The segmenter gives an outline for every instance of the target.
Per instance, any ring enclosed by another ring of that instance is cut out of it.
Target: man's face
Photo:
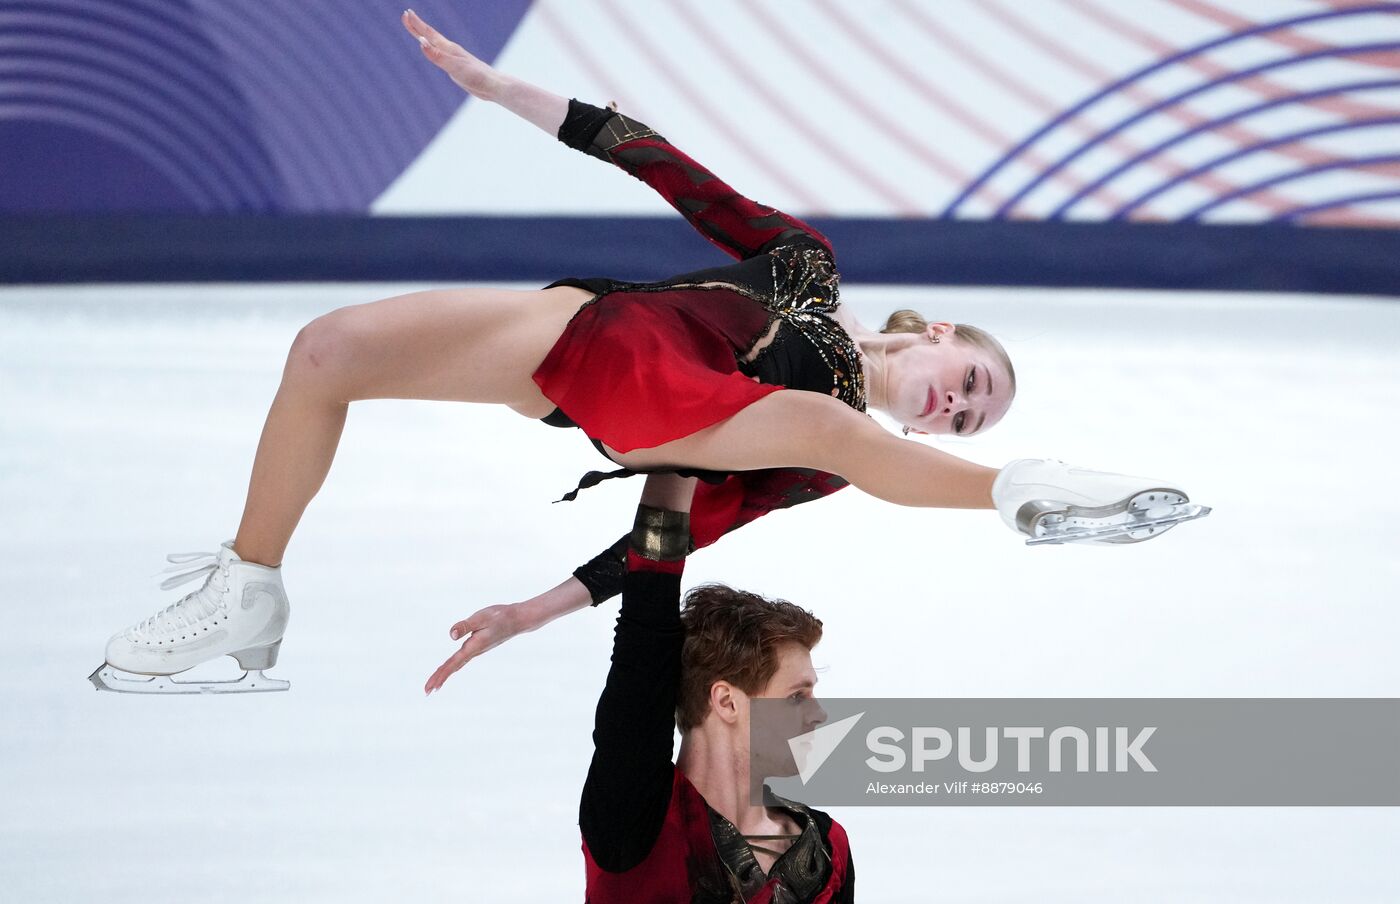
[[[752,735],[754,745],[752,762],[756,770],[766,777],[779,777],[797,774],[798,770],[790,740],[813,730],[827,720],[827,715],[814,695],[817,677],[811,661],[810,651],[797,642],[787,642],[778,647],[778,668],[767,684],[755,697],[783,701],[782,707],[765,706],[762,711],[762,719]],[[752,710],[745,706],[744,715],[746,722]],[[803,742],[799,742],[797,756],[801,757]]]

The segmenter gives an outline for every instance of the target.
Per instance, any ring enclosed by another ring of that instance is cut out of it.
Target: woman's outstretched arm
[[[744,196],[646,124],[619,113],[572,100],[558,138],[571,147],[608,162],[651,187],[710,242],[737,259],[743,260],[761,255],[777,247],[804,240],[834,257],[830,243],[821,233],[799,219]]]
[[[405,27],[419,42],[423,55],[446,73],[461,88],[481,100],[496,103],[552,135],[556,135],[566,116],[569,106],[568,100],[531,84],[498,71],[437,31],[410,9],[403,13],[402,20]]]
[[[812,392],[788,390],[771,393],[716,425],[655,448],[608,454],[625,466],[634,468],[683,467],[733,471],[786,467],[809,468],[838,475],[873,496],[896,504],[922,507],[994,509],[991,490],[998,471],[889,433],[869,418],[832,397]]]
[[[609,110],[566,99],[513,76],[499,72],[432,28],[410,9],[403,16],[404,25],[419,41],[423,55],[449,75],[457,85],[481,100],[495,102],[576,149],[609,162],[650,186],[711,242],[739,260],[753,257],[781,244],[802,239],[816,243],[831,253],[830,243],[818,231],[795,217],[748,199],[645,124]]]

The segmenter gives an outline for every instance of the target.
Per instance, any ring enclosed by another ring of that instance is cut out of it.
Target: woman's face
[[[990,428],[1004,416],[1011,403],[1011,385],[1009,376],[994,355],[957,337],[955,327],[949,323],[930,323],[918,342],[889,353],[887,357],[887,413],[916,433],[970,435]]]

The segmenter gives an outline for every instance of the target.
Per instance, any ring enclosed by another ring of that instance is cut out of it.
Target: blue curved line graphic
[[[203,12],[210,24],[219,29],[222,35],[246,54],[251,65],[243,71],[247,83],[277,115],[262,117],[259,124],[264,134],[283,150],[283,167],[293,203],[298,207],[306,197],[318,208],[334,208],[337,199],[355,196],[355,178],[364,178],[363,162],[351,155],[344,166],[336,166],[339,133],[338,124],[321,105],[299,106],[297,95],[281,87],[302,77],[295,67],[298,49],[293,38],[288,38],[275,28],[270,35],[262,34],[240,15],[240,8],[211,3]],[[294,121],[302,125],[301,131],[291,127]]]
[[[215,50],[202,35],[182,28],[178,18],[170,17],[168,22],[155,15],[138,19],[122,8],[98,7],[75,13],[71,10],[33,9],[33,4],[19,4],[25,8],[12,15],[0,14],[0,23],[8,19],[5,30],[19,48],[35,52],[42,50],[54,51],[54,40],[72,43],[76,48],[75,59],[85,59],[85,51],[94,46],[102,46],[112,53],[112,66],[118,67],[133,59],[148,67],[162,70],[182,87],[207,98],[210,105],[222,111],[239,109],[243,99],[230,87],[224,71],[204,61]],[[132,27],[127,20],[134,20],[142,27]]]
[[[80,15],[71,10],[55,9],[32,3],[15,3],[0,11],[0,24],[8,35],[34,39],[21,42],[21,46],[32,48],[33,44],[46,42],[43,31],[81,42],[103,43],[117,53],[140,50],[162,50],[147,57],[147,64],[173,71],[166,59],[178,59],[182,65],[198,70],[208,77],[185,84],[191,90],[209,95],[213,104],[221,104],[209,91],[223,94],[228,101],[238,102],[242,99],[230,87],[218,68],[203,61],[212,49],[203,35],[182,27],[178,18],[154,14],[140,18],[119,7],[106,6],[85,8]],[[196,52],[191,52],[191,40],[196,43]]]
[[[164,142],[165,149],[200,183],[207,194],[217,195],[221,188],[224,192],[220,202],[229,202],[237,182],[217,162],[207,159],[193,143],[199,136],[182,132],[179,121],[170,119],[163,110],[140,97],[118,94],[108,85],[99,84],[95,81],[50,73],[43,80],[13,81],[0,77],[0,100],[22,103],[55,104],[96,114],[104,112],[112,119],[120,119],[129,127],[153,141]]]
[[[1109,221],[1121,221],[1144,204],[1182,182],[1203,174],[1249,155],[1318,136],[1387,125],[1400,125],[1400,115],[1363,120],[1354,120],[1306,130],[1282,136],[1245,148],[1240,148],[1194,167],[1151,189],[1124,205],[1110,217]]]
[[[1274,186],[1318,173],[1341,169],[1350,169],[1381,164],[1400,163],[1400,154],[1391,154],[1347,159],[1321,164],[1272,177],[1249,186],[1242,187],[1203,204],[1182,217],[1183,221],[1195,220],[1214,209],[1236,199],[1265,190]]]
[[[188,182],[199,187],[201,198],[224,206],[236,200],[229,186],[217,178],[218,174],[201,165],[201,158],[180,141],[181,136],[169,129],[169,124],[149,115],[147,111],[133,105],[105,103],[85,86],[75,89],[54,79],[41,84],[34,83],[6,86],[0,97],[7,105],[24,106],[38,110],[53,109],[88,115],[124,127],[129,135],[138,136],[163,153],[171,166],[178,167]]]
[[[1171,55],[1140,69],[1096,92],[1053,118],[1015,146],[959,193],[944,211],[943,217],[952,217],[958,208],[1001,170],[1041,138],[1095,104],[1141,79],[1183,61],[1217,48],[1247,38],[1314,22],[1380,12],[1400,13],[1400,4],[1389,2],[1309,14],[1258,26],[1223,36]]]
[[[1016,204],[1048,178],[1090,150],[1141,121],[1167,108],[1226,84],[1249,78],[1260,73],[1308,62],[1316,59],[1365,53],[1400,50],[1400,42],[1384,42],[1371,44],[1332,48],[1283,58],[1238,71],[1206,82],[1142,109],[1086,142],[1040,173],[1002,205],[993,216],[1003,219]]]
[[[376,113],[375,120],[386,126],[373,138],[384,146],[385,160],[376,169],[376,175],[387,173],[391,179],[401,173],[405,161],[416,159],[422,149],[421,145],[409,138],[413,120],[406,112],[406,101],[413,101],[416,106],[423,107],[426,101],[419,92],[406,91],[394,102],[391,98],[372,95],[366,98],[357,98],[351,103],[352,111],[357,113],[356,105],[367,102],[375,104]],[[349,14],[324,16],[325,8],[312,6],[307,8],[306,15],[315,19],[343,48],[363,39],[363,32],[357,29]],[[327,56],[352,69],[362,51],[357,48],[356,54],[330,52]],[[420,119],[431,120],[436,117],[429,106],[416,114]],[[357,147],[371,144],[361,132],[357,137]]]
[[[381,135],[356,136],[354,153],[340,153],[339,149],[348,136],[355,134],[352,124],[365,113],[365,99],[354,94],[352,76],[357,61],[323,28],[315,28],[293,37],[282,29],[274,29],[262,37],[266,46],[281,48],[277,62],[277,72],[287,83],[314,90],[319,102],[308,107],[295,90],[279,92],[287,99],[289,108],[299,110],[303,116],[321,117],[327,123],[328,149],[319,164],[336,171],[350,189],[338,191],[338,200],[357,196],[365,185],[377,184],[380,173],[399,171],[395,156]],[[258,34],[260,29],[259,17],[237,7],[229,7],[229,14],[237,16],[244,34]],[[329,61],[305,68],[298,62],[304,53],[315,59],[330,57]],[[310,18],[320,7],[308,3],[301,14]]]
[[[1359,194],[1300,207],[1285,211],[1273,218],[1271,222],[1290,221],[1312,214],[1355,204],[1383,200],[1400,200],[1400,189]]]
[[[171,16],[170,9],[143,16],[114,4],[92,4],[85,8],[39,3],[8,2],[0,11],[0,28],[11,35],[31,36],[35,32],[47,30],[77,36],[84,40],[94,40],[110,35],[139,39],[153,45],[160,45],[169,56],[189,59],[192,64],[198,64],[196,51],[207,51],[207,44],[191,47],[191,41],[202,41],[204,37],[182,27],[178,15]]]
[[[152,184],[171,181],[163,172],[177,147],[185,177],[169,197],[200,196],[187,207],[245,209],[252,204],[275,210],[363,211],[423,150],[465,100],[460,90],[431,72],[397,24],[397,10],[378,1],[298,0],[271,12],[262,0],[0,0],[0,82],[6,81],[6,64],[27,58],[15,81],[41,81],[58,65],[80,66],[55,80],[62,89],[93,94],[85,104],[129,108],[127,115],[158,120],[165,144],[153,150],[163,165],[132,159],[135,174],[151,169]],[[530,0],[430,0],[443,27],[488,62],[499,54],[528,11]],[[62,141],[47,123],[33,122],[33,135],[15,126],[22,153],[40,153],[45,142]],[[112,150],[126,160],[129,141],[153,131],[148,121],[138,131],[124,124],[126,142]],[[209,180],[232,190],[209,204]],[[100,90],[81,86],[106,73],[116,76]],[[193,156],[201,159],[200,173],[189,172]],[[30,55],[57,59],[41,63],[27,62]],[[191,178],[205,187],[191,193]]]
[[[200,53],[191,53],[188,44],[173,43],[157,22],[142,32],[121,27],[94,27],[112,22],[101,17],[106,14],[117,15],[120,11],[105,9],[90,10],[84,17],[51,10],[24,10],[19,15],[0,16],[9,34],[0,39],[0,48],[8,47],[6,62],[18,65],[25,59],[51,59],[89,70],[96,79],[123,72],[134,79],[137,75],[149,82],[148,91],[155,94],[169,93],[169,100],[206,125],[219,149],[218,155],[230,160],[257,187],[260,198],[271,199],[280,195],[281,180],[264,148],[248,135],[233,131],[234,125],[248,118],[240,97],[230,89],[219,70],[203,62]]]
[[[116,124],[88,111],[67,109],[50,105],[42,106],[30,103],[12,103],[0,102],[0,118],[22,119],[27,118],[73,126],[90,131],[118,144],[135,154],[171,180],[198,211],[212,210],[215,206],[197,183],[193,182],[177,163],[165,157],[158,147],[143,136],[134,137]]]
[[[1201,133],[1208,132],[1263,111],[1287,105],[1305,102],[1334,95],[1389,88],[1400,88],[1400,78],[1349,83],[1278,98],[1245,108],[1200,124],[1135,155],[1077,191],[1050,214],[1048,219],[1057,220],[1064,218],[1071,207],[1095,193],[1130,169]]]
[[[56,84],[87,92],[97,99],[134,108],[146,115],[200,156],[205,168],[210,169],[240,195],[252,200],[258,197],[268,199],[276,197],[275,189],[267,180],[272,173],[249,172],[248,160],[233,151],[237,137],[225,122],[190,100],[170,94],[164,84],[140,82],[131,77],[132,68],[103,71],[90,64],[95,53],[91,50],[87,66],[68,58],[40,56],[31,49],[22,56],[13,56],[0,62],[0,94]]]

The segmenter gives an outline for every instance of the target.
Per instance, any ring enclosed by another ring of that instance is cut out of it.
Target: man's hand
[[[403,11],[402,20],[405,27],[419,42],[424,56],[448,74],[459,87],[482,100],[489,101],[497,100],[503,80],[495,70],[456,43],[449,40],[425,22],[412,9]]]

